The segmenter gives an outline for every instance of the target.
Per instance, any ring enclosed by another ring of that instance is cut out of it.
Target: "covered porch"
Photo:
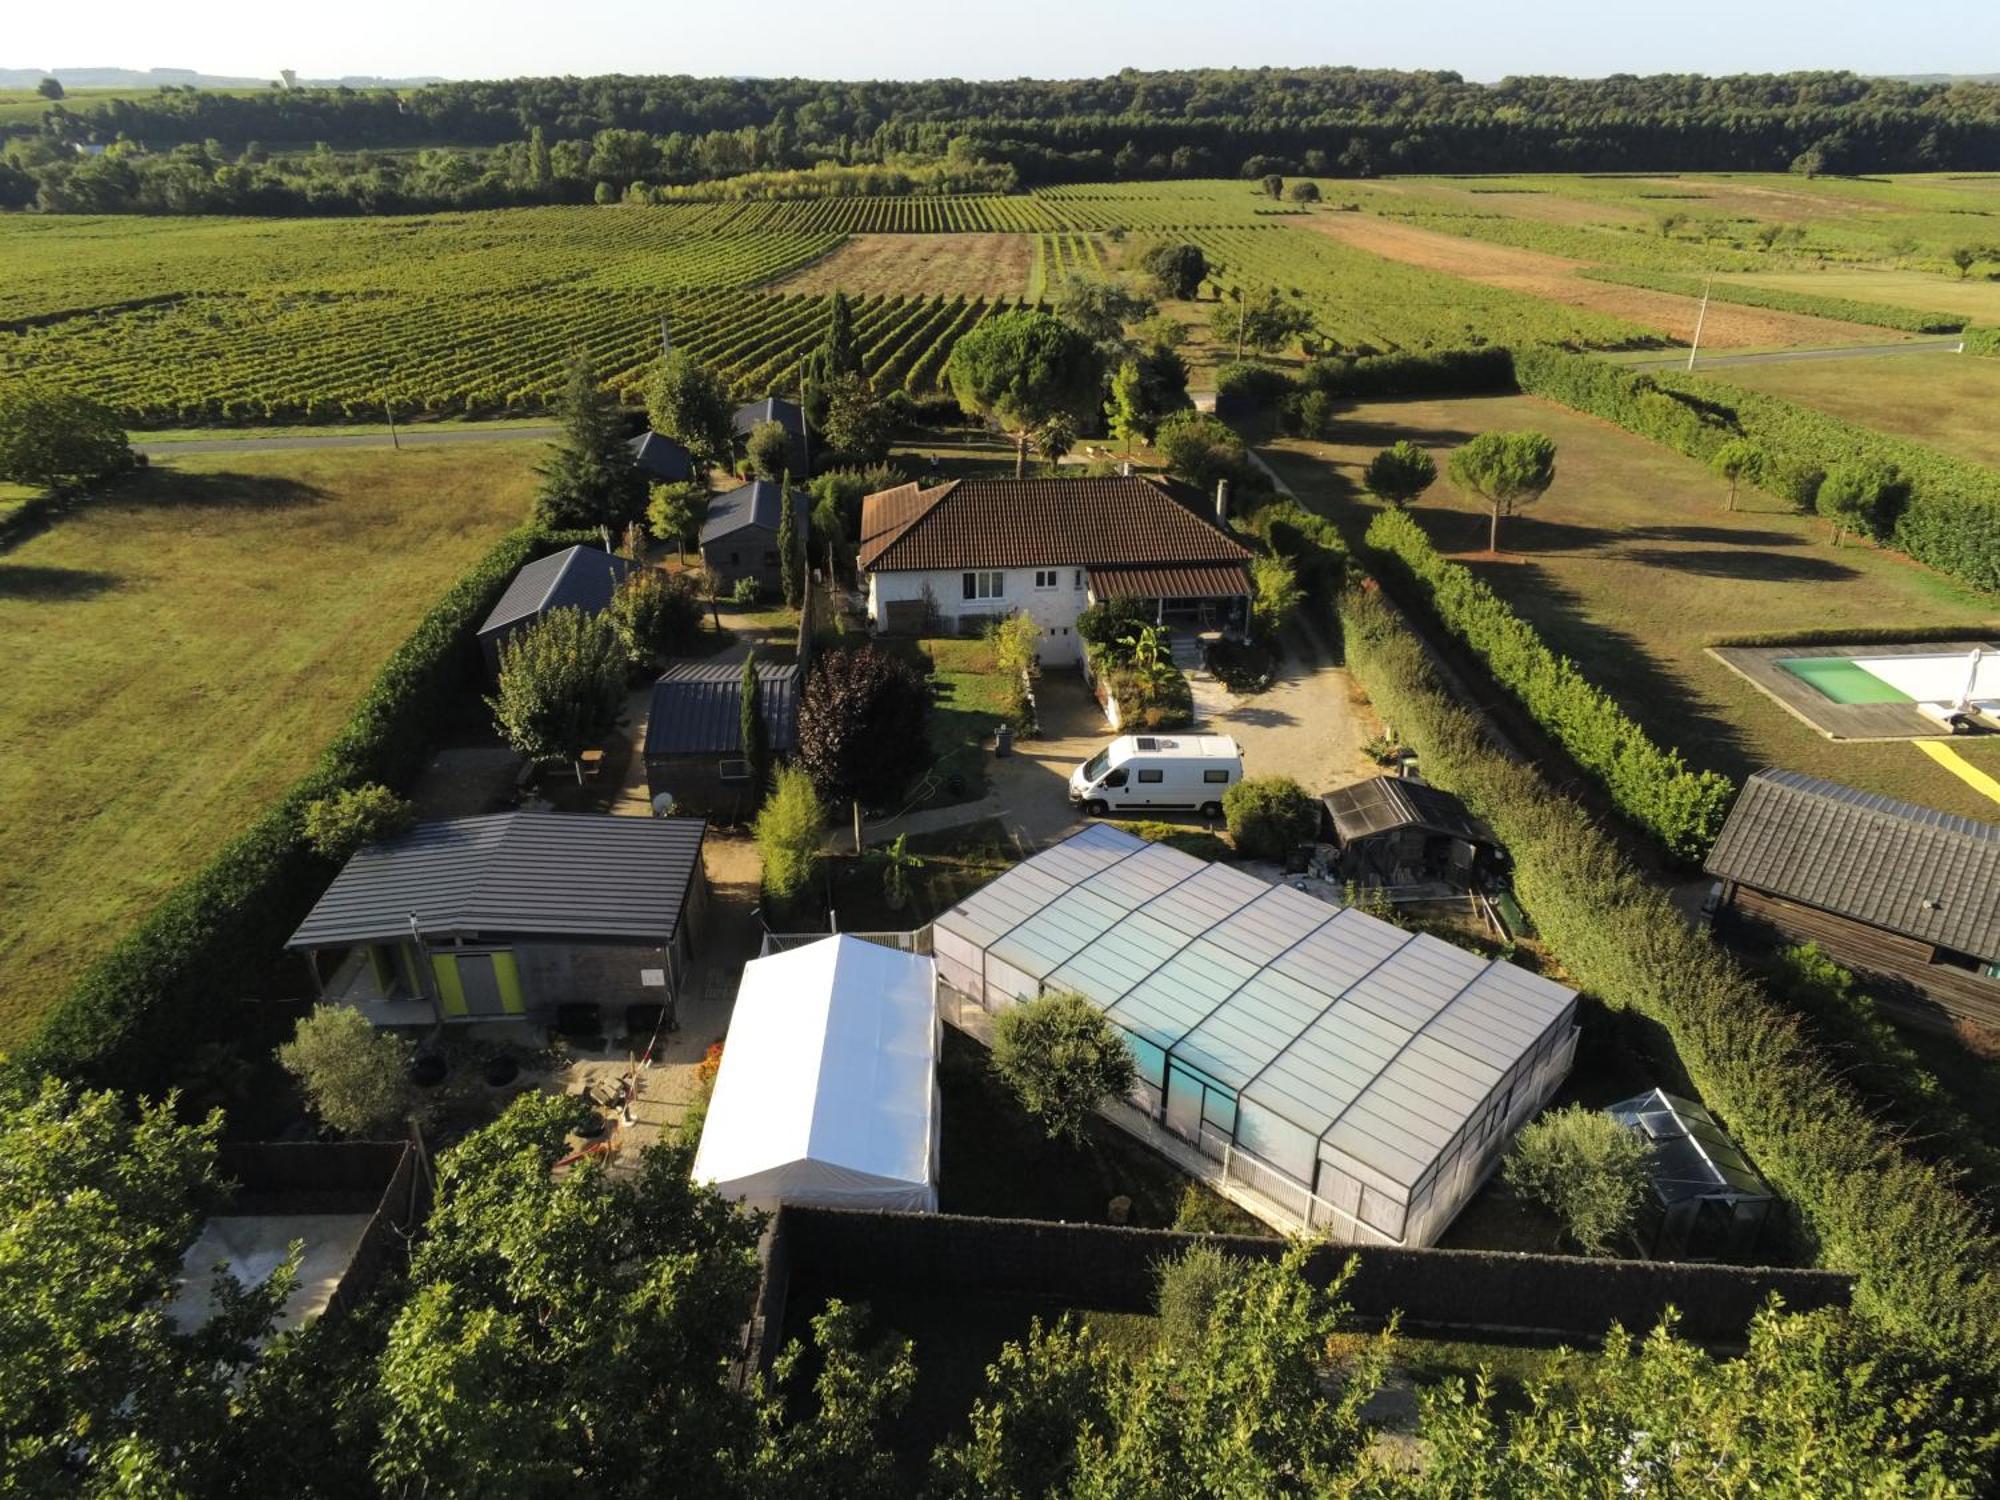
[[[1233,638],[1243,638],[1248,629],[1253,588],[1247,567],[1237,561],[1228,563],[1133,567],[1092,567],[1087,570],[1089,603],[1139,600],[1156,624],[1180,626],[1195,633],[1217,632]]]

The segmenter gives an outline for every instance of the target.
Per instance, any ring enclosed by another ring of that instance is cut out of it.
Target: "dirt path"
[[[1588,280],[1575,274],[1588,263],[1544,253],[1461,238],[1363,214],[1315,215],[1306,222],[1311,229],[1387,259],[1455,275],[1475,283],[1526,294],[1628,320],[1685,343],[1691,339],[1699,310],[1699,299]],[[1704,348],[1761,348],[1865,342],[1880,344],[1894,340],[1894,333],[1842,322],[1711,301],[1701,337]]]

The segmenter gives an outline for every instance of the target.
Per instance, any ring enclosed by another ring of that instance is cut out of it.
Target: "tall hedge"
[[[1803,1034],[1800,1023],[1706,936],[1691,928],[1660,889],[1647,881],[1578,805],[1554,791],[1537,772],[1495,752],[1476,718],[1451,700],[1418,644],[1379,595],[1350,590],[1341,603],[1350,667],[1380,709],[1422,755],[1428,776],[1460,795],[1495,831],[1512,855],[1517,894],[1570,979],[1612,1006],[1633,1009],[1667,1029],[1696,1089],[1798,1214],[1822,1264],[1857,1276],[1856,1308],[1951,1372],[1957,1389],[1974,1403],[1969,1420],[1991,1426],[2000,1384],[2000,1247],[1948,1172],[1916,1161]]]
[[[1383,511],[1371,522],[1365,540],[1378,569],[1410,581],[1446,628],[1477,654],[1493,675],[1563,747],[1580,766],[1603,784],[1622,815],[1657,838],[1677,858],[1693,862],[1704,856],[1719,832],[1737,788],[1719,772],[1690,770],[1678,752],[1659,745],[1568,658],[1551,650],[1532,626],[1464,566],[1438,555],[1420,526],[1405,512]]]
[[[522,564],[568,542],[530,524],[508,534],[456,582],[393,653],[315,765],[210,862],[178,886],[89,970],[47,1013],[20,1055],[34,1067],[129,1091],[157,1092],[178,1081],[191,1041],[231,1036],[237,998],[247,995],[335,871],[303,838],[303,813],[308,802],[372,780],[405,791],[424,767],[445,716],[463,702],[481,667],[470,636]]]
[[[1419,395],[1462,395],[1508,391],[1515,385],[1509,351],[1500,345],[1477,348],[1395,353],[1370,356],[1331,355],[1314,360],[1294,378],[1276,367],[1245,362],[1226,365],[1217,373],[1215,413],[1226,418],[1241,416],[1276,406],[1286,396],[1314,390],[1339,399],[1374,399]]]
[[[2000,591],[2000,471],[1873,431],[1780,398],[1739,388],[1709,377],[1639,372],[1600,360],[1537,347],[1515,351],[1514,365],[1520,389],[1595,415],[1705,461],[1730,437],[1746,437],[1774,458],[1828,468],[1840,463],[1877,462],[1893,465],[1910,487],[1909,500],[1881,540],[1938,570],[1986,591]]]

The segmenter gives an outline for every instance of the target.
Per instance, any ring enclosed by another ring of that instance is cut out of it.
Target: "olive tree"
[[[374,1139],[400,1137],[417,1107],[417,1094],[408,1076],[415,1049],[410,1040],[376,1026],[350,1005],[321,1005],[297,1023],[293,1037],[277,1049],[278,1063],[297,1080],[311,1108],[325,1123],[345,1136]]]
[[[1136,1064],[1119,1030],[1083,996],[1069,991],[1051,991],[1004,1010],[995,1018],[991,1056],[992,1069],[1008,1084],[1025,1110],[1038,1119],[1051,1139],[1082,1141],[1086,1123],[1101,1105],[1127,1096],[1137,1083]]]

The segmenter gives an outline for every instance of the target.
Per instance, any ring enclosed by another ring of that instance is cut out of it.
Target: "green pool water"
[[[1808,684],[1833,702],[1845,705],[1913,702],[1909,696],[1866,670],[1850,659],[1839,657],[1778,659],[1779,667]]]

